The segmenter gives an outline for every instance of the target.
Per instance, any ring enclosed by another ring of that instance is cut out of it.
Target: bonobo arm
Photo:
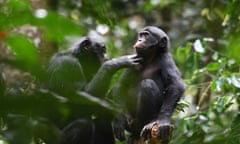
[[[85,89],[85,91],[93,95],[95,95],[98,97],[103,97],[107,91],[109,85],[112,77],[114,73],[118,70],[122,68],[127,67],[138,65],[138,63],[141,59],[142,58],[137,58],[136,55],[125,55],[127,56],[122,56],[118,58],[115,58],[111,60],[106,61],[100,68],[93,78],[87,85]]]
[[[184,85],[182,80],[181,75],[170,54],[167,54],[164,63],[165,67],[169,67],[168,68],[163,70],[163,73],[165,73],[168,75],[166,76],[167,86],[165,87],[164,94],[164,100],[159,113],[158,118],[161,120],[165,120],[163,119],[170,121],[170,118],[173,112],[177,105],[177,103],[182,96],[185,90]]]

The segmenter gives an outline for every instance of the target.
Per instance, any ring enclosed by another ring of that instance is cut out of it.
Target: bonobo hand
[[[132,55],[127,55],[116,58],[114,58],[105,62],[104,65],[111,68],[114,67],[118,69],[119,68],[126,67],[135,66],[139,65],[139,62],[143,59],[136,56],[138,55],[134,54]]]
[[[171,138],[173,130],[173,125],[170,124],[170,121],[165,121],[157,120],[155,121],[154,121],[144,126],[144,127],[141,132],[141,136],[145,139],[144,140],[154,139],[158,139],[160,141],[164,142],[168,142]]]
[[[113,126],[114,133],[116,138],[121,141],[124,141],[126,139],[124,131],[126,127],[127,123],[126,117],[123,115],[119,115],[115,120]]]
[[[121,141],[126,140],[125,133],[124,133],[126,128],[127,129],[129,128],[129,124],[130,126],[133,122],[134,121],[131,115],[129,114],[120,114],[120,116],[119,114],[115,120],[114,119],[113,127],[114,133],[116,138]]]

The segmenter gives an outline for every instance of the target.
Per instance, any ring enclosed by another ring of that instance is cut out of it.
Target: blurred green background
[[[57,117],[61,119],[69,113],[69,109],[64,105],[65,101],[48,93],[38,92],[37,81],[43,79],[42,71],[52,54],[59,50],[65,49],[78,38],[85,35],[92,35],[106,42],[110,58],[130,53],[137,36],[137,31],[147,25],[154,25],[159,26],[167,32],[171,40],[171,52],[182,74],[186,87],[186,91],[178,106],[172,118],[175,126],[175,130],[171,144],[240,144],[240,138],[240,63],[239,53],[240,49],[240,0],[204,0],[200,1],[190,0],[65,0],[0,0],[0,144],[8,144],[12,143],[23,144],[43,144],[42,135],[57,136],[57,131],[51,117]],[[113,79],[113,83],[117,82],[118,73]],[[124,144],[124,142],[117,142],[117,144]]]

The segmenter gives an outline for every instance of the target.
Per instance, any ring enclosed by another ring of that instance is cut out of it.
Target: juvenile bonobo
[[[124,129],[130,131],[132,135],[129,139],[129,143],[131,144],[137,141],[141,137],[145,140],[153,139],[157,138],[162,143],[168,143],[172,131],[172,127],[170,123],[170,118],[180,98],[184,92],[184,85],[179,72],[172,57],[169,52],[170,42],[166,33],[157,27],[153,26],[147,26],[138,32],[138,39],[134,46],[138,57],[144,58],[141,62],[141,66],[139,69],[129,68],[124,72],[120,79],[120,81],[113,90],[112,94],[119,99],[122,99],[125,105],[127,113],[124,114],[118,117],[114,125],[115,136],[120,140],[125,140]]]

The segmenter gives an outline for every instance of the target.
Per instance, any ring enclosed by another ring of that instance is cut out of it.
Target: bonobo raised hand
[[[136,56],[138,55],[134,54],[132,55],[127,55],[116,58],[114,58],[103,63],[103,64],[100,68],[97,73],[94,77],[87,85],[85,89],[85,91],[90,93],[98,97],[102,97],[106,96],[104,94],[107,92],[109,84],[110,84],[111,78],[114,73],[121,68],[129,67],[133,66],[132,67],[139,65],[139,61],[140,61],[143,59]]]
[[[104,68],[110,69],[114,69],[114,70],[125,67],[135,66],[139,64],[139,62],[143,59],[136,56],[138,55],[134,54],[131,54],[133,55],[127,55],[116,58],[114,58],[105,62],[103,65]]]

